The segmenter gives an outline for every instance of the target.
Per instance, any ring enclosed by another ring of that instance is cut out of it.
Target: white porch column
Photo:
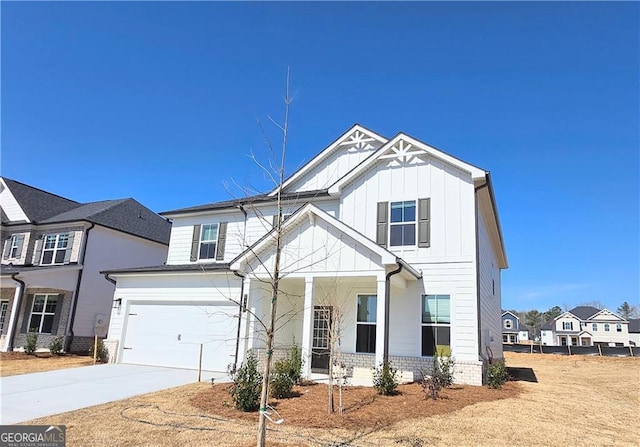
[[[301,346],[303,362],[304,362],[302,369],[302,376],[308,378],[311,374],[311,355],[312,343],[313,321],[313,277],[310,276],[305,277],[304,299],[303,318],[302,339]]]
[[[3,352],[7,352],[10,346],[12,335],[14,331],[15,326],[17,323],[18,316],[21,305],[20,299],[22,292],[23,287],[22,284],[18,284],[15,290],[12,305],[12,307],[9,319],[9,323],[6,334],[5,338],[5,342],[1,350]],[[24,318],[29,318],[26,314]]]
[[[386,283],[384,274],[380,274],[377,279],[377,296],[376,331],[375,365],[376,369],[383,361],[384,351],[385,321],[385,310],[387,297],[386,296]]]

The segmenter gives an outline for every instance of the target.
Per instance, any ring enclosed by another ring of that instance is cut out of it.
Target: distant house
[[[112,305],[114,284],[106,281],[100,271],[106,269],[156,264],[166,259],[170,230],[170,223],[131,198],[85,203],[79,203],[10,179],[0,177],[0,200],[2,239],[2,256],[0,270],[0,351],[9,351],[24,346],[27,332],[32,330],[38,333],[38,348],[46,348],[53,339],[60,336],[64,338],[65,351],[87,351],[95,335],[106,336]]]
[[[525,325],[520,323],[519,317],[514,313],[510,311],[503,311],[502,316],[502,333],[503,343],[510,343],[508,344],[519,343],[529,340],[529,329]]]
[[[589,306],[579,306],[560,315],[541,327],[541,340],[543,345],[556,346],[591,346],[595,345],[610,346],[629,346],[629,322],[615,313],[606,309],[599,309]]]
[[[630,319],[628,327],[629,335],[629,342],[631,346],[640,346],[640,319]]]

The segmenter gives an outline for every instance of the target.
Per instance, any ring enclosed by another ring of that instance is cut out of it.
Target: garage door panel
[[[203,370],[225,371],[228,364],[232,362],[235,349],[235,340],[237,328],[237,306],[166,304],[131,304],[125,336],[123,355],[123,363],[128,363],[196,369],[199,362],[200,343],[203,347]]]

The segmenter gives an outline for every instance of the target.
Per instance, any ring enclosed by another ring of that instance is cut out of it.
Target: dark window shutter
[[[41,261],[43,245],[44,241],[44,235],[40,235],[38,239],[36,240],[35,244],[33,262],[34,265],[39,265]]]
[[[23,247],[24,241],[24,235],[20,235],[16,237],[17,241],[17,246],[18,246],[15,258],[20,258],[22,254]]]
[[[34,296],[33,294],[28,294],[25,303],[25,310],[23,313],[23,318],[21,330],[21,333],[27,333],[30,327],[28,327],[31,317],[31,312],[33,304]]]
[[[227,222],[220,222],[218,230],[218,239],[216,251],[216,260],[224,260],[224,254],[226,242]]]
[[[72,232],[68,234],[68,241],[67,248],[65,254],[64,260],[64,264],[68,264],[70,261],[72,252],[74,237],[74,233]]]
[[[10,238],[5,241],[3,253],[3,259],[8,259],[9,257],[11,246],[11,238]]]
[[[430,247],[430,198],[419,199],[419,204],[418,237],[418,247]]]
[[[200,237],[201,225],[194,225],[193,233],[192,237],[191,254],[190,259],[192,262],[198,260],[199,245],[200,241]]]
[[[56,334],[58,333],[58,327],[60,319],[61,312],[65,296],[65,294],[59,294],[58,299],[56,304],[56,308],[53,321],[52,324],[51,334],[55,335]],[[65,334],[60,334],[63,335]]]
[[[376,243],[381,246],[386,247],[387,246],[388,210],[388,202],[379,202],[377,205],[377,224]]]

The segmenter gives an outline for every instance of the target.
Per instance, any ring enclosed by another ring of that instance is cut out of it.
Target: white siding
[[[474,189],[470,174],[466,173],[430,157],[424,160],[399,166],[387,160],[383,160],[346,187],[343,192],[340,212],[341,220],[374,241],[376,234],[377,203],[384,201],[401,201],[431,198],[431,246],[427,248],[405,247],[388,247],[409,263],[433,261],[470,261],[475,257],[474,232]]]
[[[300,178],[290,184],[286,189],[287,192],[296,191],[313,191],[327,188],[350,171],[362,161],[380,147],[382,143],[376,141],[372,141],[371,146],[366,149],[357,149],[353,146],[349,147],[344,146],[339,148]]]
[[[481,348],[484,353],[487,346],[490,347],[495,358],[503,358],[502,343],[501,308],[500,271],[497,266],[497,258],[490,241],[485,219],[482,212],[478,210],[478,236],[479,258],[480,296],[480,320]]]
[[[113,283],[107,281],[100,271],[104,270],[146,266],[162,264],[166,256],[167,247],[165,245],[128,235],[99,226],[95,226],[89,233],[86,255],[83,264],[82,282],[79,291],[79,296],[73,330],[75,336],[93,336],[96,315],[100,314],[110,316],[114,289]],[[74,240],[74,248],[78,243],[78,251],[83,239],[78,235]],[[75,290],[75,284],[72,288],[66,290]]]
[[[13,195],[2,179],[0,179],[1,184],[2,188],[0,188],[0,204],[3,210],[11,222],[29,221],[26,215]]]

